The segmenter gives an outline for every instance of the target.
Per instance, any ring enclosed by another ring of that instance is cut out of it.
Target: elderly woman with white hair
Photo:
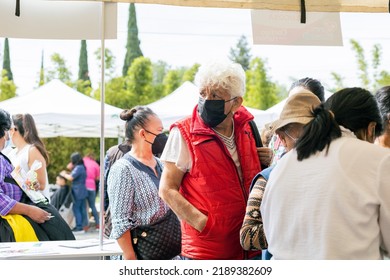
[[[245,73],[242,67],[237,63],[216,61],[201,66],[195,78],[195,82],[199,88],[199,101],[191,116],[179,121],[172,125],[168,140],[161,158],[165,162],[165,166],[160,183],[160,195],[177,215],[181,219],[182,227],[182,251],[181,255],[183,259],[245,259],[256,258],[261,252],[249,252],[242,249],[239,238],[239,232],[245,213],[246,202],[248,198],[250,184],[253,177],[261,169],[254,138],[249,123],[254,118],[242,105],[245,88]]]

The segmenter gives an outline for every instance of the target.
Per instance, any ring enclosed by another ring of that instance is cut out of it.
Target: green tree
[[[251,56],[250,52],[251,50],[248,45],[247,39],[243,34],[239,39],[239,40],[235,48],[231,48],[230,50],[230,54],[229,59],[237,63],[241,64],[244,70],[248,70],[250,66]]]
[[[128,30],[128,34],[126,48],[126,52],[125,59],[122,71],[122,75],[125,76],[128,74],[128,70],[134,60],[135,59],[139,57],[143,56],[143,54],[140,48],[140,41],[138,37],[138,29],[137,25],[135,5],[134,3],[130,3],[129,7]]]
[[[343,84],[344,79],[341,75],[335,72],[331,72],[331,74],[332,78],[335,83],[335,87],[331,89],[331,92],[335,92],[344,88],[345,88],[344,83]]]
[[[7,71],[4,69],[3,68],[0,83],[0,101],[6,100],[8,99],[16,96],[16,90],[17,88],[13,81],[8,79]]]
[[[44,66],[44,52],[42,49],[41,60],[41,66],[39,76],[39,80],[38,85],[39,87],[45,84]]]
[[[271,81],[267,74],[265,62],[260,58],[257,57],[252,60],[250,64],[250,68],[246,72],[246,77],[247,81],[246,86],[247,90],[244,99],[244,105],[255,108],[263,110],[267,109],[272,106],[276,104],[279,100],[276,93],[277,85]]]
[[[133,107],[135,103],[135,98],[133,94],[126,89],[126,82],[124,77],[120,76],[121,77],[116,77],[106,82],[105,87],[105,103],[124,109]],[[98,89],[94,90],[94,99],[101,100],[100,96],[101,90],[101,85],[99,85]]]
[[[369,68],[368,70],[369,64],[365,58],[364,50],[360,44],[355,40],[351,39],[350,41],[352,48],[352,49],[355,53],[355,56],[357,60],[358,66],[358,75],[359,79],[361,82],[363,87],[368,87],[370,83],[369,72]]]
[[[182,80],[183,82],[187,81],[194,82],[194,78],[196,74],[197,73],[200,66],[201,65],[196,63],[190,68],[185,71]]]
[[[169,70],[169,65],[165,62],[160,60],[155,63],[152,63],[153,79],[153,96],[157,98],[159,98],[163,97],[164,93],[164,88],[163,81],[166,74]]]
[[[91,82],[87,80],[77,80],[73,86],[74,86],[77,91],[84,94],[88,96],[90,96],[92,92]]]
[[[49,180],[49,182],[54,183],[55,179],[59,172],[66,169],[66,167],[70,160],[70,155],[74,152],[80,152],[83,156],[88,152],[93,152],[97,159],[99,159],[100,151],[100,138],[78,138],[58,137],[53,138],[44,138],[42,139],[48,152],[50,156],[50,163],[47,168]],[[114,138],[105,138],[104,141],[106,149],[118,143],[118,139]]]
[[[78,79],[76,82],[76,88],[78,91],[87,95],[91,95],[90,94],[92,90],[91,85],[90,75],[89,77],[88,59],[87,46],[86,40],[81,40],[81,46],[79,60],[79,66]]]
[[[128,74],[126,78],[126,87],[129,91],[135,98],[136,105],[145,105],[152,102],[157,99],[151,94],[153,93],[152,86],[153,79],[152,66],[150,59],[143,57],[139,57],[134,60],[129,69]]]
[[[104,53],[105,59],[104,57],[105,74],[105,78],[112,79],[114,76],[115,71],[115,67],[116,59],[111,50],[107,48],[105,48]],[[98,48],[94,53],[96,58],[98,62],[98,66],[101,71],[101,48]]]
[[[89,71],[88,64],[88,60],[87,45],[86,40],[81,40],[81,46],[79,60],[79,67],[78,78],[79,80],[90,81]]]
[[[10,55],[9,42],[8,38],[5,38],[4,46],[3,63],[3,70],[6,70],[6,74],[7,76],[9,81],[13,81],[13,76],[11,68]]]
[[[383,70],[383,71],[380,72],[377,82],[378,82],[378,86],[380,87],[385,86],[390,84],[390,76],[389,72]]]
[[[163,94],[164,96],[168,95],[178,88],[182,83],[182,77],[183,77],[182,73],[178,70],[172,69],[173,70],[169,70],[163,80],[164,90]]]
[[[381,87],[390,84],[390,73],[385,70],[380,70],[381,65],[382,61],[382,48],[380,44],[376,44],[372,47],[371,54],[371,61],[366,60],[365,51],[361,45],[355,40],[351,38],[350,42],[352,50],[354,51],[358,69],[357,73],[360,84],[359,86],[366,88],[374,92]],[[344,87],[343,82],[344,79],[338,73],[332,72],[331,75],[336,84],[335,89],[339,89]]]
[[[56,79],[60,80],[66,84],[72,87],[73,87],[71,80],[71,72],[67,67],[65,59],[61,57],[59,53],[54,53],[51,57],[51,61],[54,65],[54,67],[48,71],[48,74],[47,81],[52,81],[50,80]]]

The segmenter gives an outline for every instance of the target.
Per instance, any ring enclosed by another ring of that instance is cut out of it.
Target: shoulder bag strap
[[[250,127],[251,127],[254,138],[256,143],[256,147],[263,147],[263,145],[261,139],[260,134],[258,130],[257,126],[254,120],[251,120],[249,123]]]

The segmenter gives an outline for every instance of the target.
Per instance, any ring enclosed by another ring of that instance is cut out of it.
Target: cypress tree
[[[44,72],[44,52],[42,49],[41,61],[41,65],[39,79],[39,86],[40,86],[44,85],[45,81]]]
[[[126,53],[122,74],[125,77],[127,74],[128,70],[135,58],[143,56],[143,54],[140,48],[140,41],[138,37],[138,29],[137,25],[135,5],[134,3],[130,3],[129,8],[128,30],[128,34],[126,48]]]
[[[81,45],[79,61],[79,68],[78,79],[81,80],[86,81],[90,81],[88,65],[88,61],[87,48],[86,40],[81,40]]]
[[[13,75],[11,70],[10,55],[8,38],[5,38],[4,49],[3,66],[3,70],[5,70],[7,71],[6,74],[8,78],[9,81],[13,81]]]

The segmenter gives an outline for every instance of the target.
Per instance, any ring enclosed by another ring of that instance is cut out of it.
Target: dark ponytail
[[[376,122],[375,131],[375,135],[380,135],[383,129],[382,120],[378,106],[378,104],[373,94],[369,91],[365,89],[357,87],[352,88],[346,88],[339,91],[329,97],[325,103],[325,108],[334,112],[336,122],[340,125],[350,130],[358,136],[359,131],[366,130],[370,122]]]
[[[335,120],[333,113],[325,109],[323,103],[317,107],[312,112],[314,119],[304,126],[304,129],[302,135],[299,139],[296,144],[296,148],[298,156],[298,160],[301,161],[309,157],[319,151],[321,151],[325,148],[329,149],[329,146],[333,139],[339,138],[341,135],[341,131],[339,126]]]
[[[37,130],[35,122],[31,114],[25,113],[27,114],[16,114],[12,116],[13,122],[18,131],[26,142],[36,147],[46,161],[46,165],[48,166],[50,162],[49,161],[49,155],[43,142],[38,135],[38,130]]]
[[[325,147],[329,148],[330,143],[335,139],[341,137],[341,126],[349,130],[358,136],[360,131],[365,131],[371,122],[376,122],[375,134],[380,135],[382,128],[382,120],[377,103],[373,95],[368,90],[361,88],[355,87],[353,88],[345,88],[335,93],[313,111],[314,119],[305,126],[303,133],[296,146],[299,161],[307,158],[318,151],[322,151]]]

